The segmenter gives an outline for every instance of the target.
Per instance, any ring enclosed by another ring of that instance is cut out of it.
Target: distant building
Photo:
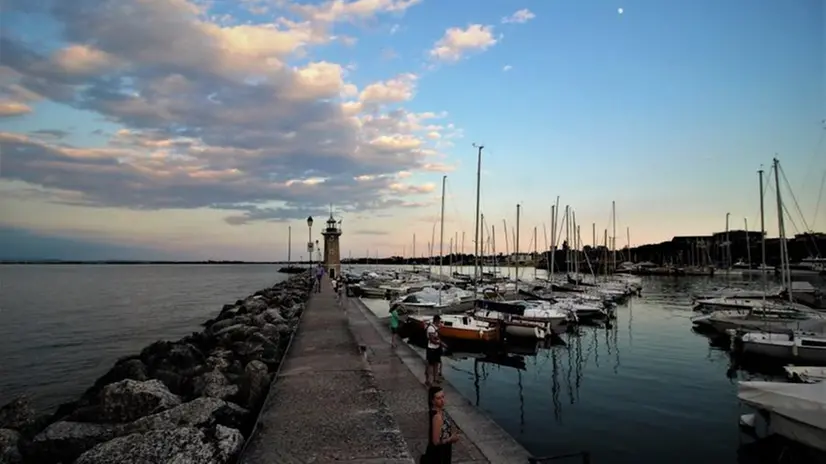
[[[534,263],[534,255],[531,253],[513,253],[508,256],[508,263],[512,265],[516,265],[517,264],[522,265],[526,265]]]

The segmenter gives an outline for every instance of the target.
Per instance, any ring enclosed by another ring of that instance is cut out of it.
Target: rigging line
[[[801,217],[803,224],[807,231],[811,230],[808,225],[797,200],[791,187],[791,186],[786,177],[783,167],[779,166],[780,172],[788,191],[792,198],[796,209],[798,213]]]
[[[808,167],[813,167],[820,151],[822,145],[826,136],[826,120],[822,120],[821,125],[820,136],[817,143],[814,148],[812,153],[812,157],[807,165],[806,174],[801,184],[804,188],[809,180],[809,176],[812,170]]]
[[[824,188],[824,184],[826,184],[826,170],[824,170],[821,179],[818,196],[815,209],[815,213],[813,219],[812,228],[814,229],[816,226],[821,203],[823,196]]]

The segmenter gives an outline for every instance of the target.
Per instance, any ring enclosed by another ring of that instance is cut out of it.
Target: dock
[[[421,355],[400,340],[395,350],[390,348],[390,331],[357,298],[337,297],[332,291],[329,280],[325,278],[321,293],[312,294],[294,339],[266,399],[253,434],[242,452],[239,462],[243,464],[333,462],[384,463],[415,463],[426,448],[428,423],[426,389],[424,385],[424,362]],[[443,385],[448,401],[446,411],[460,431],[462,439],[453,447],[453,462],[458,464],[499,463],[529,463],[530,454],[501,428],[468,401],[448,383]]]

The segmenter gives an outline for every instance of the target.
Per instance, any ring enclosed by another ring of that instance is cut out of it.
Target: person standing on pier
[[[425,454],[420,458],[420,463],[437,464],[450,464],[452,461],[452,445],[459,441],[459,436],[458,431],[454,431],[453,423],[448,416],[444,413],[445,399],[445,393],[441,387],[435,386],[429,388],[428,397],[430,421],[428,429],[428,443]]]
[[[398,304],[390,307],[390,319],[391,341],[391,348],[396,348],[396,340],[399,328]]]
[[[319,294],[321,291],[321,284],[324,273],[324,269],[322,265],[323,264],[319,264],[316,270],[316,290]]]
[[[442,344],[439,334],[439,328],[441,324],[441,319],[438,314],[433,317],[432,321],[426,328],[427,343],[426,352],[426,370],[425,374],[426,380],[426,385],[429,387],[436,381],[440,371]]]

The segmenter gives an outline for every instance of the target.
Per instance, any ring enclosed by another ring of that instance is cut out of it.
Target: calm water
[[[646,278],[643,296],[618,309],[618,318],[611,328],[583,327],[580,335],[562,335],[566,344],[545,348],[522,348],[524,370],[469,357],[447,361],[443,372],[464,396],[481,407],[536,456],[590,450],[594,464],[636,462],[694,463],[698,462],[735,463],[739,438],[736,380],[754,376],[739,370],[730,380],[728,354],[710,347],[707,339],[691,332],[690,293],[725,285],[725,280]],[[50,408],[76,397],[121,356],[133,354],[156,339],[176,339],[200,328],[201,323],[218,313],[221,306],[287,277],[276,273],[277,265],[62,266],[0,266],[0,404],[25,391],[32,393],[39,407]]]
[[[76,398],[113,364],[118,357],[134,354],[157,339],[177,339],[199,329],[201,323],[217,314],[223,304],[233,302],[287,277],[276,272],[279,266],[269,265],[0,265],[0,405],[23,392],[31,393],[38,407],[46,409]]]
[[[700,279],[645,278],[643,296],[617,309],[618,317],[611,328],[582,327],[579,335],[561,335],[565,344],[539,349],[524,349],[524,370],[469,357],[451,361],[443,374],[468,399],[480,407],[536,456],[556,455],[570,452],[591,451],[593,463],[623,463],[650,462],[693,463],[702,462],[737,463],[739,405],[736,399],[737,380],[768,379],[772,377],[735,370],[729,374],[730,359],[726,352],[710,347],[708,339],[691,331],[691,292],[725,286],[723,279]],[[742,282],[743,286],[760,286],[754,282]]]

